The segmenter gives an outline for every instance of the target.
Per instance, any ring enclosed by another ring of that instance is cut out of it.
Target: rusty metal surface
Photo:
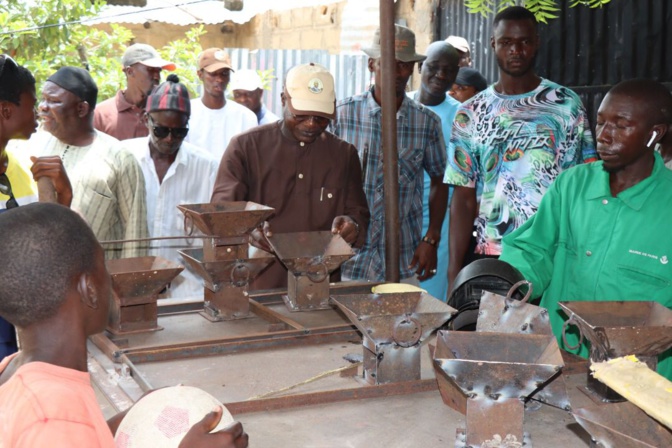
[[[319,275],[326,278],[322,271],[332,272],[344,262],[354,256],[354,252],[348,243],[338,234],[334,235],[329,231],[315,231],[313,232],[275,233],[268,240],[278,257],[287,268],[296,275]],[[315,270],[316,266],[321,266],[322,270]]]
[[[354,252],[348,243],[339,235],[335,235],[328,231],[316,231],[314,232],[302,232],[274,234],[268,240],[275,253],[288,270],[288,284],[287,295],[283,297],[288,308],[292,311],[307,311],[329,308],[329,275],[343,263],[353,256]]]
[[[523,300],[517,300],[511,299],[515,290],[522,282],[518,283],[511,288],[507,297],[484,291],[480,302],[476,330],[477,331],[509,333],[553,335],[547,310],[541,307],[526,302],[531,294],[531,287]],[[543,385],[537,392],[532,394],[529,398],[566,410],[571,409],[564,376],[558,374],[553,380]]]
[[[672,446],[672,432],[647,415],[636,406],[628,402],[588,407],[573,410],[572,414],[578,423],[591,434],[600,447],[639,448],[659,448]]]
[[[512,434],[519,441],[523,441],[523,430],[524,400],[559,373],[562,366],[562,358],[555,337],[551,335],[448,331],[438,331],[437,344],[433,357],[435,367],[441,369],[446,375],[437,375],[439,387],[449,387],[442,395],[454,409],[462,410],[464,403],[453,389],[457,386],[466,397],[466,446],[480,446],[486,440],[491,440],[495,433],[501,435]]]
[[[160,257],[147,256],[142,257],[107,260],[106,265],[112,279],[113,288],[119,297],[123,304],[138,304],[131,299],[150,297],[156,295],[182,271],[184,267],[176,263]]]
[[[524,405],[522,401],[516,398],[508,398],[492,400],[482,396],[467,400],[467,411],[466,446],[479,447],[485,442],[493,439],[497,433],[503,438],[509,435],[515,436],[516,441],[522,442],[523,436]]]
[[[437,335],[437,345],[434,359],[455,383],[469,396],[487,396],[507,398],[526,397],[537,388],[554,376],[562,368],[562,358],[555,337],[544,335],[512,334],[450,331],[440,331]]]
[[[455,309],[423,292],[409,292],[405,293],[369,294],[360,294],[332,296],[332,300],[362,333],[379,345],[393,343],[395,342],[395,330],[397,335],[405,331],[398,327],[406,327],[408,321],[414,322],[415,330],[412,332],[419,334],[418,340],[421,344],[434,330],[446,322],[456,313]]]
[[[231,284],[239,286],[245,286],[255,279],[259,274],[276,259],[273,255],[261,250],[254,248],[250,248],[249,254],[249,258],[233,260],[224,260],[210,261],[204,260],[204,253],[202,249],[186,249],[177,251],[185,260],[204,280],[204,286],[213,291],[217,291],[222,284]]]
[[[569,322],[578,326],[582,336],[590,341],[591,360],[600,361],[632,354],[644,356],[656,356],[672,346],[672,310],[656,302],[650,301],[616,301],[582,302],[560,302],[561,307],[570,318]]]
[[[163,289],[185,268],[176,263],[160,257],[148,256],[142,257],[108,260],[106,264],[112,280],[113,294],[107,329],[115,335],[137,332],[154,331],[162,329],[158,324],[158,313],[157,302],[159,292]]]
[[[419,348],[428,336],[437,328],[447,321],[457,311],[424,292],[410,292],[408,293],[362,294],[332,297],[332,300],[363,334],[364,379],[371,384],[382,384],[400,381],[416,380],[420,378],[420,362]]]
[[[138,363],[170,360],[175,359],[185,359],[197,357],[222,355],[284,347],[303,346],[310,344],[319,344],[342,341],[360,341],[360,336],[356,330],[339,328],[333,329],[316,329],[308,333],[304,330],[292,330],[250,335],[237,338],[229,338],[218,340],[199,341],[195,343],[175,344],[156,347],[138,347],[119,350],[124,353],[134,362]]]
[[[185,230],[191,227],[190,222],[206,235],[212,235],[220,238],[235,237],[248,234],[257,226],[274,213],[274,209],[269,207],[251,202],[239,201],[228,202],[197,204],[188,204],[178,205],[177,208],[185,214]]]
[[[403,395],[435,390],[437,386],[435,379],[427,379],[423,380],[400,382],[368,387],[364,387],[309,393],[272,398],[226,403],[224,403],[228,410],[235,415],[259,412],[264,412],[297,407],[356,400]]]

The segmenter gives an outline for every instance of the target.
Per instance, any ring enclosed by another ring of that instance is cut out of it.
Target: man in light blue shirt
[[[421,74],[421,88],[416,91],[407,93],[409,97],[420,103],[438,115],[440,119],[445,142],[449,142],[454,118],[460,103],[445,93],[455,81],[458,72],[460,56],[456,49],[444,41],[438,41],[431,44],[427,49],[427,59],[420,63],[419,70]],[[433,296],[443,301],[447,299],[448,280],[447,276],[448,264],[448,239],[449,219],[445,216],[441,229],[441,235],[438,241],[436,274],[420,283],[420,286]],[[424,172],[423,215],[422,234],[426,234],[428,230],[430,212],[429,201],[431,179],[427,172]],[[449,193],[448,204],[450,201],[452,188]]]

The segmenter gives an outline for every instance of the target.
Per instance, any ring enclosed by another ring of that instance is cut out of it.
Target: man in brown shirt
[[[160,82],[160,74],[163,69],[171,71],[176,69],[176,65],[161,58],[157,51],[148,44],[135,44],[128,47],[122,58],[123,70],[127,79],[127,89],[118,91],[115,96],[99,103],[94,112],[94,127],[98,130],[121,140],[148,136],[148,130],[143,120],[146,99],[149,94]]]
[[[264,232],[269,236],[271,229],[277,233],[328,230],[339,234],[350,244],[359,247],[364,243],[370,215],[362,184],[359,158],[355,147],[326,131],[335,113],[334,77],[324,67],[311,63],[294,67],[287,74],[282,95],[283,116],[280,122],[260,126],[236,136],[231,141],[221,162],[211,202],[232,201],[251,201],[275,208],[275,215],[264,226]],[[287,284],[287,272],[280,263],[275,263],[252,285],[254,289],[281,287]],[[259,231],[253,235],[253,243],[271,251]]]

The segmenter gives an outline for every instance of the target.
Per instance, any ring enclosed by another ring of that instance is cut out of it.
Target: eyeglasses
[[[3,56],[2,61],[2,65],[0,65],[0,75],[1,77],[4,71],[4,70],[8,63],[15,68],[18,68],[18,64],[14,60],[13,58],[7,55],[1,55]]]
[[[19,205],[14,196],[9,178],[7,177],[6,173],[0,174],[0,192],[4,195],[9,196],[9,200],[6,203],[6,209],[10,209],[18,207]]]
[[[173,128],[162,126],[155,126],[153,121],[151,117],[149,117],[150,125],[155,136],[160,139],[166,138],[170,134],[176,139],[181,139],[185,138],[188,133],[189,129],[188,127],[177,127]]]
[[[311,119],[317,124],[321,126],[329,125],[330,121],[331,120],[325,117],[312,115],[298,115],[292,114],[292,118],[297,122],[301,123],[307,121]]]

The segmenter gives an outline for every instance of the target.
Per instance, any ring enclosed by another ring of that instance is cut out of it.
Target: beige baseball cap
[[[465,38],[458,36],[451,35],[444,41],[451,45],[456,49],[462,52],[470,52],[470,47],[468,42]]]
[[[138,43],[132,45],[127,48],[122,57],[122,64],[124,67],[128,67],[137,63],[141,63],[149,67],[160,68],[170,71],[175,70],[176,66],[174,63],[162,59],[156,50],[151,45]]]
[[[288,97],[288,106],[291,112],[296,115],[314,115],[331,119],[335,119],[335,104],[336,102],[334,84],[334,79],[326,67],[313,63],[299,65],[294,67],[287,72],[285,83],[285,92]]]
[[[227,51],[219,48],[210,48],[205,50],[199,55],[198,62],[199,69],[203,69],[210,73],[214,72],[223,68],[227,68],[234,71],[231,65],[231,60]]]

